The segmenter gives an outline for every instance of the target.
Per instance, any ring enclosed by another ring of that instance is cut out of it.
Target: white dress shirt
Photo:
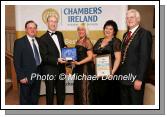
[[[54,33],[53,31],[47,30],[51,33],[49,33],[57,47],[59,52],[60,57],[61,59],[61,50],[59,42],[57,35],[55,35],[55,34],[51,36],[52,31]]]
[[[130,30],[128,31],[131,31],[131,36],[139,26],[138,24],[137,26]]]

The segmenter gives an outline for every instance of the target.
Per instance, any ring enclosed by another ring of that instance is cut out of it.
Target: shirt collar
[[[33,38],[35,42],[35,37],[30,37],[28,34],[27,37],[28,39],[31,43]]]
[[[57,31],[52,31],[48,29],[48,32],[51,33],[55,33]]]
[[[139,26],[138,24],[137,26],[130,30],[129,31],[133,32],[131,33],[132,35]]]

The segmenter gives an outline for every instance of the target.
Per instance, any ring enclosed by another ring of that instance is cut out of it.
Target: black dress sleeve
[[[92,50],[93,49],[93,45],[90,40],[91,39],[87,39],[86,44],[86,45],[87,50]]]
[[[114,53],[115,52],[120,52],[121,50],[121,42],[122,44],[121,40],[116,38],[114,41],[113,46]]]

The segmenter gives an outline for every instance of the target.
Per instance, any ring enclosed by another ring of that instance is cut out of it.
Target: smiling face
[[[112,38],[114,35],[114,30],[113,26],[109,25],[107,25],[104,29],[104,35],[109,38]]]
[[[126,16],[126,21],[127,25],[129,28],[130,29],[131,29],[137,26],[138,24],[139,26],[140,18],[141,17],[137,16],[137,13],[133,12],[128,12]]]
[[[54,16],[50,16],[47,21],[48,29],[54,32],[55,30],[56,32],[58,22],[57,18]]]
[[[80,38],[84,38],[86,35],[86,31],[85,27],[81,26],[77,28],[78,34],[78,35]]]
[[[37,26],[33,23],[28,23],[25,30],[26,30],[26,34],[30,36],[31,37],[35,37],[37,33]]]

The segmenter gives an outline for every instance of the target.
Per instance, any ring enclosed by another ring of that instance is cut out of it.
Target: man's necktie
[[[37,67],[39,64],[40,66],[40,57],[38,56],[40,56],[36,46],[34,42],[34,39],[32,39],[34,52],[35,55],[34,55]]]
[[[131,37],[131,33],[133,32],[129,31],[127,35],[127,37],[125,41],[125,44],[129,44],[128,43]]]

